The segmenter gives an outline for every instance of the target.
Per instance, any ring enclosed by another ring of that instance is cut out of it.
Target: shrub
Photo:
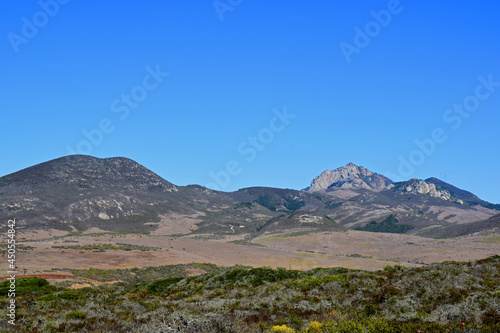
[[[292,278],[296,278],[300,275],[300,271],[288,270],[281,268],[274,269],[266,267],[261,267],[252,269],[238,268],[234,268],[222,274],[218,279],[226,284],[226,286],[230,286],[236,283],[240,285],[246,285],[259,286],[266,282],[275,282]]]
[[[279,197],[274,195],[263,195],[265,196],[261,196],[254,201],[255,202],[267,208],[272,211],[276,211],[277,207],[281,205],[281,201]]]
[[[338,324],[334,330],[328,330],[328,332],[349,333],[394,333],[395,331],[393,327],[388,323],[381,319],[372,318],[368,319],[349,321],[344,321]]]
[[[29,277],[27,278],[20,278],[16,279],[16,294],[20,294],[28,292],[41,291],[51,291],[55,289],[55,286],[50,286],[47,280],[35,277]],[[7,296],[10,288],[10,280],[5,280],[0,283],[0,296]]]
[[[306,330],[307,333],[321,333],[322,331],[322,326],[323,326],[320,322],[316,321],[311,321]]]
[[[236,266],[231,268],[197,264],[191,264],[210,273],[186,278],[186,265],[137,268],[125,270],[88,270],[89,274],[100,274],[106,277],[123,277],[123,284],[73,290],[50,286],[44,279],[19,279],[18,285],[28,292],[16,300],[19,310],[19,325],[27,328],[21,332],[166,332],[172,331],[190,333],[269,332],[333,333],[343,332],[384,333],[413,333],[417,331],[439,333],[454,332],[463,321],[471,328],[499,329],[500,324],[498,283],[500,275],[500,260],[496,256],[485,260],[466,263],[453,262],[437,263],[415,268],[390,265],[381,271],[371,272],[338,268],[317,268],[307,271]],[[8,331],[5,322],[0,324],[0,331]]]
[[[304,206],[305,206],[305,204],[304,202],[292,199],[286,199],[285,207],[289,210],[297,210]]]
[[[398,221],[393,214],[391,215],[384,220],[378,223],[375,221],[371,222],[364,227],[356,228],[356,230],[375,232],[398,233],[402,234],[414,228],[412,225],[404,224],[396,224]]]
[[[241,202],[237,204],[234,207],[234,209],[245,208],[252,209],[253,205],[251,202]]]
[[[287,325],[282,325],[280,326],[276,325],[271,328],[271,332],[274,333],[295,333],[295,330],[286,326]]]
[[[169,289],[170,286],[175,284],[179,282],[179,281],[183,279],[179,277],[173,277],[165,279],[164,279],[152,282],[146,288],[149,293],[158,293],[163,292]]]
[[[376,314],[377,310],[377,308],[374,304],[368,303],[370,304],[366,304],[364,308],[364,314],[368,317],[370,317]]]
[[[98,293],[95,290],[89,287],[85,287],[87,288],[83,288],[76,290],[67,290],[60,292],[49,294],[38,298],[39,301],[48,301],[46,302],[61,300],[74,300],[87,299],[90,295]]]
[[[486,327],[500,327],[500,314],[494,309],[490,309],[482,314],[481,318],[483,323]]]
[[[85,320],[86,318],[86,313],[85,313],[81,311],[75,310],[77,311],[73,311],[66,314],[65,318],[68,320]]]

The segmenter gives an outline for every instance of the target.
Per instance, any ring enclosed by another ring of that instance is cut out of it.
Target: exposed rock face
[[[318,191],[335,188],[344,189],[359,189],[363,188],[375,191],[379,191],[391,188],[393,183],[390,179],[381,175],[372,172],[364,167],[350,163],[345,166],[338,168],[332,171],[331,170],[327,170],[322,173],[312,181],[309,191]]]
[[[435,184],[427,182],[423,180],[418,179],[414,179],[398,184],[397,188],[403,192],[417,194],[429,195],[429,196],[445,200],[452,201],[463,204],[463,201],[455,197],[447,190],[442,189],[438,189]]]
[[[404,184],[403,189],[404,191],[416,194],[427,194],[431,196],[440,198],[446,200],[450,199],[451,195],[448,191],[444,190],[437,190],[435,185],[418,179],[414,178]]]
[[[433,177],[424,180],[428,183],[434,184],[439,189],[443,189],[448,191],[453,195],[465,201],[467,201],[480,204],[485,203],[485,202],[472,193],[468,191],[463,190],[445,182]]]

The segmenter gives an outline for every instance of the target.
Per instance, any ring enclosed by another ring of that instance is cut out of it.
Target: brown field
[[[25,269],[27,274],[42,274],[53,269],[79,269],[96,268],[109,269],[182,264],[196,262],[211,263],[223,266],[240,265],[282,267],[296,269],[309,269],[315,267],[342,267],[371,270],[377,270],[389,265],[418,265],[449,260],[465,261],[483,258],[500,253],[500,242],[496,241],[499,235],[472,236],[454,239],[436,240],[408,235],[349,231],[345,232],[332,232],[312,233],[299,236],[288,236],[284,234],[264,235],[254,240],[252,245],[230,244],[231,240],[242,239],[244,235],[216,239],[211,235],[187,235],[183,236],[86,234],[78,236],[25,240],[20,243],[16,255],[16,263],[20,272]],[[145,251],[137,250],[126,251],[113,249],[103,250],[62,249],[55,246],[91,245],[89,244],[126,244],[159,248]],[[2,262],[4,267],[1,275],[7,275],[7,254],[3,254]],[[186,224],[183,231],[188,231],[192,227]]]

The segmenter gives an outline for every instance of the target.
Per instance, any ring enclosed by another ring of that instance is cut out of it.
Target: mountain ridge
[[[85,187],[97,186],[95,180],[104,181],[110,183],[118,181],[125,181],[131,186],[137,186],[149,190],[172,191],[176,191],[176,186],[156,174],[133,160],[123,157],[114,157],[102,159],[85,155],[69,155],[32,166],[7,175],[0,178],[0,186],[6,186],[9,182],[14,183],[20,186],[23,184],[30,185],[37,184],[41,185],[45,184],[50,185],[56,183],[60,183],[63,178],[69,179],[70,182],[75,182],[78,186]],[[102,175],[94,171],[100,168]],[[107,172],[102,172],[104,168]]]
[[[58,229],[68,231],[84,231],[94,227],[108,232],[153,232],[165,216],[186,216],[196,227],[198,233],[250,233],[275,232],[279,229],[338,230],[345,228],[362,228],[373,221],[380,222],[393,214],[401,224],[411,225],[410,233],[418,234],[431,227],[445,228],[451,225],[485,220],[498,213],[499,207],[482,201],[471,193],[454,187],[435,178],[424,180],[413,179],[398,183],[352,163],[320,175],[310,183],[315,186],[307,190],[299,190],[264,187],[250,187],[231,192],[215,191],[199,185],[178,186],[173,184],[136,162],[127,158],[115,157],[102,159],[84,155],[71,155],[38,164],[0,178],[0,219],[17,218],[24,222],[24,227],[32,229]],[[303,221],[319,221],[322,223],[307,223]],[[467,201],[460,198],[472,199]]]

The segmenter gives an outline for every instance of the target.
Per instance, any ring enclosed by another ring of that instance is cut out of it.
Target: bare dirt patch
[[[55,229],[50,229],[46,230],[39,230],[23,231],[19,231],[17,235],[18,238],[21,239],[36,240],[45,239],[53,237],[57,237],[64,236],[68,234],[68,232],[66,231]]]
[[[329,255],[350,256],[357,255],[365,257],[370,257],[377,260],[386,260],[404,263],[415,262],[431,263],[448,260],[465,261],[479,259],[500,253],[500,244],[493,242],[489,243],[479,242],[485,237],[468,237],[453,239],[435,240],[416,236],[408,235],[381,233],[374,233],[350,230],[346,232],[329,232],[292,237],[270,236],[258,238],[254,242],[274,248],[287,251],[304,251],[310,253],[323,253]]]
[[[144,225],[156,225],[157,229],[151,235],[160,235],[187,234],[197,229],[196,223],[200,222],[199,218],[203,214],[184,215],[180,214],[169,214],[160,216],[161,220],[157,223],[151,222]]]
[[[75,277],[73,275],[63,274],[28,274],[26,275],[22,274],[24,275],[19,275],[16,277],[21,278],[35,277],[42,278],[48,280],[54,280],[71,279]],[[7,276],[3,277],[0,277],[0,281],[6,280]]]
[[[68,288],[71,289],[78,289],[86,287],[91,287],[92,285],[96,286],[104,284],[113,284],[122,281],[112,281],[102,282],[94,280],[87,278],[75,276],[71,274],[56,273],[52,274],[44,273],[40,273],[38,274],[34,274],[18,275],[17,278],[24,278],[35,277],[44,279],[48,281],[49,283],[54,284],[58,282],[67,281],[75,282]],[[0,277],[0,281],[6,280],[8,276],[3,276],[5,277]]]
[[[110,231],[103,230],[99,228],[95,227],[93,227],[83,232],[83,234],[94,234],[103,233],[107,233]]]
[[[446,217],[449,217],[446,220],[450,222],[460,224],[473,222],[478,221],[485,220],[494,215],[495,215],[495,211],[482,207],[475,207],[471,209],[463,209],[458,207],[434,206],[429,206],[429,212],[439,215],[436,217],[440,220],[445,220]]]
[[[331,196],[346,200],[359,195],[360,194],[356,192],[348,189],[339,189],[331,192],[327,192],[327,194],[331,195]]]

